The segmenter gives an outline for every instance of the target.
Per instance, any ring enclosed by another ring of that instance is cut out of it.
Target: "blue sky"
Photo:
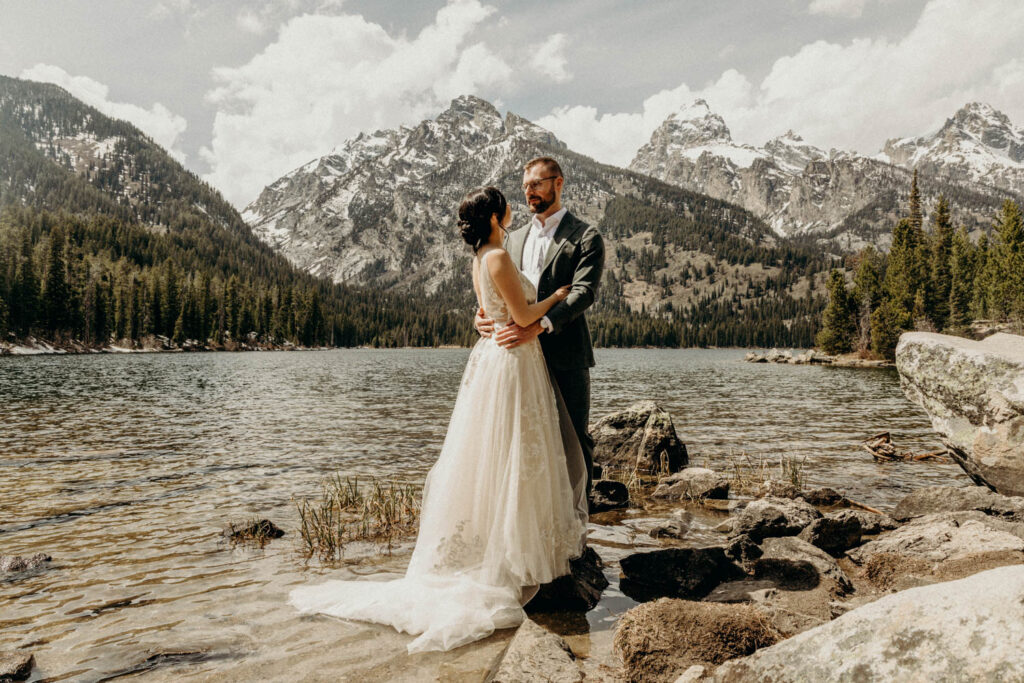
[[[132,120],[242,207],[278,176],[365,130],[414,122],[437,114],[451,98],[469,91],[549,127],[573,148],[610,163],[624,164],[670,112],[701,96],[725,119],[737,141],[758,144],[791,128],[816,145],[876,153],[887,137],[922,134],[936,127],[967,101],[980,99],[1007,113],[1018,126],[1024,122],[1024,4],[1014,0],[771,0],[740,2],[570,0],[562,2],[464,0],[399,2],[393,0],[155,1],[0,0],[0,74],[57,82],[109,114]]]

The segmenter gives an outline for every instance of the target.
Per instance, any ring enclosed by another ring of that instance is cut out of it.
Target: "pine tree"
[[[987,234],[982,234],[975,249],[974,280],[972,286],[972,296],[971,305],[972,317],[976,319],[987,319],[989,315],[988,293],[991,288],[989,281],[993,276],[993,270],[990,257],[989,240]]]
[[[918,186],[918,172],[916,168],[913,173],[909,201],[909,214],[908,218],[912,226],[920,232],[923,228],[923,217],[921,205],[921,201]]]
[[[871,332],[871,316],[874,310],[879,306],[883,293],[882,273],[884,266],[884,258],[870,244],[858,254],[853,290],[851,296],[857,322],[857,349],[864,352],[870,348]]]
[[[831,271],[827,287],[829,299],[822,318],[822,327],[816,338],[817,344],[825,353],[834,354],[846,353],[852,350],[856,326],[854,318],[854,306],[848,294],[846,287],[845,277],[842,271],[836,269]]]
[[[948,203],[943,195],[938,200],[933,218],[933,227],[931,235],[931,262],[930,267],[931,283],[927,313],[939,331],[945,329],[950,318],[950,294],[952,283],[951,266],[953,238],[953,230]]]
[[[67,280],[67,265],[64,258],[64,233],[58,229],[54,229],[50,234],[50,239],[43,292],[43,307],[47,329],[53,334],[62,335],[67,334],[70,322],[69,299],[69,288]]]
[[[973,281],[975,277],[974,264],[974,250],[965,226],[961,227],[954,235],[952,243],[950,276],[951,282],[949,297],[949,312],[948,327],[954,330],[963,329],[971,322],[971,302]]]
[[[871,341],[872,349],[877,355],[892,360],[900,334],[911,329],[913,324],[910,313],[902,304],[887,297],[882,302],[872,315],[872,324]]]
[[[989,263],[990,273],[988,299],[991,313],[1002,318],[1024,316],[1024,223],[1019,205],[1010,200],[1006,200],[994,226],[994,239],[992,243]]]

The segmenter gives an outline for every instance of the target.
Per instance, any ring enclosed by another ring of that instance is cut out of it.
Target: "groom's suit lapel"
[[[576,219],[572,214],[567,212],[560,222],[547,251],[544,264],[541,270],[541,273],[548,269],[558,253],[564,248],[576,227]]]

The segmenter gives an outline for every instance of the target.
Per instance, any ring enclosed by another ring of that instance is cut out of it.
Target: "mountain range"
[[[891,227],[904,207],[914,169],[919,170],[919,184],[926,208],[930,208],[941,193],[953,204],[956,220],[973,228],[987,227],[1004,198],[1019,198],[1024,191],[1024,131],[1014,127],[1006,116],[982,103],[970,103],[958,111],[939,131],[919,137],[889,140],[880,154],[870,157],[835,149],[825,151],[807,143],[793,130],[758,147],[734,142],[725,121],[700,99],[669,116],[636,155],[629,168],[679,186],[739,204],[765,220],[778,235],[813,235],[828,248],[853,251],[868,243],[886,248]]]

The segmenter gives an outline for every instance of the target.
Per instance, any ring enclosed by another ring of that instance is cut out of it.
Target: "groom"
[[[497,343],[506,348],[512,348],[539,336],[546,362],[564,400],[583,451],[587,472],[587,492],[589,497],[592,479],[594,443],[588,432],[590,404],[590,367],[595,365],[590,334],[584,312],[594,302],[604,265],[604,243],[598,231],[563,208],[561,201],[564,177],[558,162],[550,157],[539,157],[528,162],[524,168],[522,189],[533,217],[529,227],[511,232],[506,240],[506,249],[524,274],[536,286],[539,301],[564,285],[571,285],[571,291],[566,299],[558,303],[540,320],[524,328],[512,323],[495,333]],[[482,336],[490,336],[494,331],[494,322],[479,309],[474,325]]]

